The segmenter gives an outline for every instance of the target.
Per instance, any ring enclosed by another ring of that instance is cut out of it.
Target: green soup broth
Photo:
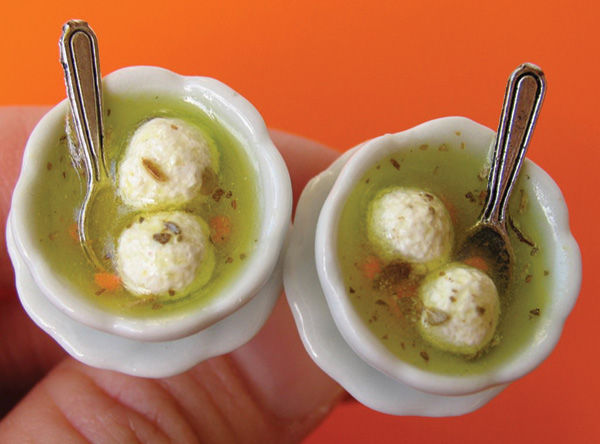
[[[212,115],[208,115],[195,105],[172,97],[140,95],[115,95],[104,92],[105,155],[110,178],[101,187],[93,202],[88,233],[90,244],[109,272],[115,272],[114,255],[117,239],[122,230],[143,214],[123,204],[116,191],[118,164],[134,131],[144,122],[155,117],[179,118],[195,126],[205,135],[218,159],[218,181],[210,191],[177,208],[198,216],[208,223],[215,216],[226,216],[231,223],[231,234],[227,241],[213,245],[216,262],[209,282],[199,288],[193,286],[174,295],[153,295],[141,297],[131,294],[122,287],[111,291],[100,288],[94,278],[97,271],[86,258],[79,242],[76,229],[77,218],[85,193],[85,178],[72,163],[66,134],[61,134],[45,152],[45,170],[41,171],[32,189],[34,194],[33,204],[30,210],[42,253],[56,275],[96,306],[113,313],[133,317],[155,317],[175,314],[207,305],[242,269],[256,242],[259,223],[257,184],[255,167],[239,141]]]
[[[477,357],[465,357],[440,350],[422,339],[416,327],[419,315],[419,305],[416,291],[404,292],[377,284],[382,272],[376,273],[364,265],[376,259],[384,270],[386,263],[378,258],[366,235],[366,217],[368,205],[380,189],[392,186],[403,186],[423,189],[438,196],[445,204],[454,220],[455,246],[460,244],[466,230],[474,224],[481,212],[485,196],[489,163],[486,149],[477,150],[469,149],[458,135],[455,139],[438,146],[421,145],[402,150],[381,160],[370,168],[352,190],[341,213],[338,230],[338,256],[347,294],[354,308],[370,331],[392,353],[405,362],[435,373],[453,375],[471,375],[481,373],[510,359],[531,341],[543,317],[542,313],[547,304],[550,268],[542,234],[547,220],[528,183],[527,164],[523,167],[509,204],[509,212],[512,222],[509,234],[516,257],[512,279],[506,292],[500,295],[501,303],[500,321],[491,345]]]

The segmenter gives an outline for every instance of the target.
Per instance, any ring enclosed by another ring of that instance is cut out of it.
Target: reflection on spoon
[[[103,144],[102,101],[102,95],[97,42],[96,36],[87,23],[79,20],[72,20],[63,25],[63,33],[59,42],[61,61],[64,70],[66,87],[71,109],[74,127],[80,151],[82,151],[87,178],[86,192],[83,203],[78,215],[78,232],[81,245],[88,258],[98,269],[103,270],[104,266],[97,257],[91,246],[86,229],[90,203],[98,192],[99,184],[108,176],[104,158]]]
[[[506,289],[511,276],[514,254],[508,235],[506,225],[506,210],[513,186],[517,179],[540,109],[546,87],[544,75],[540,68],[532,64],[523,64],[512,73],[508,82],[496,140],[490,172],[488,178],[487,194],[482,213],[476,223],[467,233],[466,237],[458,251],[458,259],[464,259],[474,256],[481,256],[488,263],[501,291]]]

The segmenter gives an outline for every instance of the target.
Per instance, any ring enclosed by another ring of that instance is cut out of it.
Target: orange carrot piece
[[[439,196],[442,202],[446,208],[452,221],[453,225],[456,225],[458,218],[458,216],[457,211],[455,207],[446,197],[442,195],[443,196]]]
[[[488,264],[482,257],[478,256],[473,256],[463,261],[463,263],[467,265],[478,269],[484,272],[488,272],[489,270],[489,266]]]
[[[112,273],[104,272],[99,272],[94,275],[94,280],[97,285],[103,289],[109,291],[113,291],[119,288],[121,284],[121,280],[120,277]]]
[[[210,226],[212,230],[211,235],[211,239],[214,244],[219,244],[227,241],[231,233],[231,222],[229,218],[223,215],[213,217],[210,221]]]
[[[79,242],[78,225],[76,222],[73,222],[68,228],[68,233],[69,235],[74,241]]]
[[[374,256],[368,256],[362,266],[362,270],[365,276],[369,279],[374,279],[375,276],[381,272],[381,264],[378,258]]]
[[[418,287],[415,283],[411,282],[403,282],[397,286],[396,289],[396,295],[400,298],[408,297],[412,297],[416,296],[417,291]]]

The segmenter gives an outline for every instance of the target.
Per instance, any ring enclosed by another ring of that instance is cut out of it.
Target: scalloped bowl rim
[[[28,191],[36,179],[36,175],[46,167],[41,164],[43,156],[37,155],[52,146],[47,141],[63,127],[68,105],[65,99],[49,111],[40,121],[33,131],[26,145],[21,172],[13,194],[10,213],[16,244],[38,286],[55,305],[72,318],[91,327],[127,338],[151,341],[161,341],[178,339],[202,330],[229,315],[251,299],[266,283],[276,264],[288,230],[291,213],[292,198],[290,177],[282,157],[272,142],[263,119],[253,105],[228,86],[212,78],[180,75],[163,68],[147,66],[133,66],[114,71],[103,79],[103,88],[116,94],[155,93],[182,98],[217,118],[239,140],[249,154],[257,175],[258,188],[262,193],[259,203],[260,226],[254,251],[246,259],[246,264],[233,281],[229,283],[205,306],[178,314],[151,319],[128,317],[106,311],[90,303],[74,288],[57,278],[50,265],[45,261],[33,231],[27,230],[28,212],[30,195]]]
[[[411,144],[417,138],[433,138],[460,132],[461,136],[478,142],[466,146],[488,146],[494,141],[495,131],[464,117],[446,117],[429,121],[402,132],[380,136],[362,144],[344,165],[320,212],[315,241],[315,257],[319,279],[337,328],[351,348],[364,360],[387,375],[423,391],[443,395],[461,395],[473,393],[517,379],[534,369],[550,354],[560,337],[564,323],[578,296],[581,282],[581,257],[579,248],[569,229],[568,210],[560,189],[548,174],[527,158],[526,169],[531,179],[532,188],[548,217],[553,244],[552,267],[552,293],[536,336],[524,350],[498,367],[486,373],[469,376],[454,376],[438,374],[419,369],[395,357],[370,331],[357,314],[347,296],[337,258],[337,229],[341,212],[348,196],[357,180],[378,160]]]

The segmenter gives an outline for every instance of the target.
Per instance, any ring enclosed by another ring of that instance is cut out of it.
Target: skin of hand
[[[0,443],[76,443],[91,442],[114,443],[216,443],[243,442],[288,443],[299,442],[315,428],[345,395],[343,389],[320,370],[306,353],[298,335],[290,310],[284,297],[280,298],[270,318],[258,334],[245,345],[231,353],[202,362],[186,373],[163,379],[146,379],[89,367],[67,356],[58,345],[29,319],[19,303],[14,284],[14,276],[4,241],[0,246],[0,418]],[[0,176],[0,223],[4,234],[12,190],[16,181],[27,136],[48,107],[0,107],[0,154],[2,169]],[[271,136],[286,162],[291,176],[295,202],[308,180],[328,166],[339,154],[335,151],[301,137],[273,130]]]

